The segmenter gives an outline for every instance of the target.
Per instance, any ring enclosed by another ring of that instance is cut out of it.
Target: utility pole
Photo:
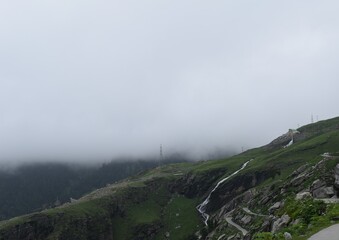
[[[314,123],[313,114],[311,114],[311,123]]]

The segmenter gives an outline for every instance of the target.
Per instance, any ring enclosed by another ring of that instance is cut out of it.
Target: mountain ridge
[[[56,208],[5,221],[0,223],[0,239],[160,239],[281,239],[289,234],[296,239],[306,239],[310,234],[339,220],[338,203],[330,204],[315,200],[317,196],[323,198],[338,196],[338,187],[335,183],[335,170],[339,160],[339,117],[300,127],[295,135],[285,135],[262,147],[256,148],[226,159],[189,163],[172,164],[155,168],[128,178],[117,183],[97,190],[75,201]],[[196,207],[210,195],[210,199],[204,211],[210,215],[206,227]],[[223,182],[212,192],[218,182],[235,172],[249,159],[254,159],[242,171]],[[229,222],[237,224],[246,230],[247,234],[243,234]],[[312,204],[316,210],[307,209],[306,203]],[[288,146],[290,136],[293,137],[293,143]],[[295,210],[292,206],[297,203],[300,208]],[[318,221],[316,227],[312,221]]]

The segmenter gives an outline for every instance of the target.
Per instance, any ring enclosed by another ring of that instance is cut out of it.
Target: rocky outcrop
[[[312,196],[312,194],[308,191],[304,191],[299,193],[296,195],[296,200],[302,200],[307,198],[311,198]]]
[[[227,183],[228,186],[222,186],[218,195],[219,199],[227,194],[234,192],[235,196],[228,201],[224,200],[224,204],[218,214],[211,217],[215,220],[219,219],[227,213],[232,212],[232,217],[233,221],[250,232],[268,232],[277,233],[289,226],[300,224],[301,219],[293,219],[287,214],[280,215],[285,203],[285,197],[290,196],[294,191],[296,200],[301,201],[308,200],[312,198],[329,198],[335,195],[338,186],[335,185],[335,180],[339,180],[339,163],[336,167],[333,178],[333,171],[328,170],[328,161],[332,161],[334,157],[325,157],[313,166],[309,164],[305,164],[299,167],[283,182],[279,183],[275,186],[269,186],[259,189],[251,188],[249,183],[256,182],[249,179],[249,176],[254,176],[248,173],[246,181],[243,175],[236,177]],[[259,214],[255,215],[245,211],[242,209],[258,209],[259,211],[266,208],[261,206],[267,206],[267,210],[270,216]],[[291,234],[285,232],[284,239],[291,239]],[[248,183],[250,189],[239,194],[240,190],[246,189]],[[242,185],[238,184],[242,177]],[[256,225],[260,221],[262,225]],[[223,224],[220,220],[218,224]],[[259,210],[257,206],[260,205]],[[321,176],[318,178],[315,176]]]
[[[240,220],[242,224],[246,225],[250,223],[252,221],[252,217],[247,215],[246,215],[242,218],[240,219],[242,220]]]
[[[180,178],[174,182],[169,184],[169,191],[179,193],[191,198],[198,196],[202,196],[210,191],[207,191],[214,185],[213,183],[217,181],[227,170],[228,169],[219,169],[210,171],[206,174],[202,175],[189,173]]]
[[[298,131],[293,129],[288,129],[290,130],[286,133],[273,140],[271,143],[265,146],[267,148],[273,148],[286,146],[292,139],[293,141],[291,142],[299,141],[302,139],[304,139],[304,134],[302,134]]]
[[[292,235],[288,232],[284,232],[284,236],[285,240],[291,240],[292,239]]]
[[[312,196],[315,198],[319,199],[326,198],[330,198],[334,196],[335,195],[333,186],[326,186],[326,184],[325,182],[318,179],[312,183],[311,188]]]
[[[270,214],[274,213],[275,211],[281,207],[282,207],[283,204],[280,202],[276,202],[275,204],[271,206],[268,210]]]
[[[334,186],[337,191],[337,196],[339,196],[339,164],[337,164],[334,171],[334,177],[335,179]]]
[[[234,200],[241,196],[242,201],[244,196],[246,199],[251,200],[249,197],[251,195],[243,195],[243,193],[271,177],[273,177],[279,173],[279,171],[272,169],[273,170],[251,172],[251,173],[236,176],[231,179],[225,183],[221,184],[217,190],[211,194],[210,203],[207,207],[207,211],[214,211],[222,208],[226,205],[231,205],[229,204],[235,203]],[[249,194],[254,194],[252,193],[246,193]]]
[[[271,231],[273,233],[275,233],[284,227],[286,227],[290,221],[292,219],[286,214],[285,214],[273,222],[272,228]]]

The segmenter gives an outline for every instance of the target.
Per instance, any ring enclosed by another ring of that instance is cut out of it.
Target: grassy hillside
[[[142,171],[153,168],[159,165],[159,162],[152,160],[117,160],[97,166],[90,166],[79,164],[75,164],[71,166],[65,163],[28,163],[9,170],[4,170],[0,168],[0,220],[4,220],[13,217],[44,209],[55,205],[56,202],[64,203],[68,201],[72,198],[77,199],[86,194],[98,188],[141,172]],[[165,158],[163,164],[186,161],[179,156]]]
[[[339,155],[339,117],[301,127],[295,137],[295,143],[285,149],[286,141],[277,141],[273,144],[250,150],[238,155],[225,159],[192,163],[186,163],[172,164],[151,169],[122,181],[97,190],[83,197],[76,202],[67,204],[57,208],[51,209],[6,221],[0,222],[0,239],[30,239],[22,237],[28,234],[36,239],[196,239],[198,234],[203,237],[212,232],[218,232],[218,237],[228,232],[233,233],[220,219],[216,220],[218,214],[228,207],[229,202],[245,193],[249,189],[256,188],[258,192],[264,189],[272,189],[283,184],[296,169],[305,164],[314,165],[322,159],[321,154],[328,152],[334,156]],[[201,203],[218,181],[234,172],[250,159],[253,159],[245,169],[235,176],[224,183],[220,187],[212,196],[208,211],[215,220],[210,222],[209,226],[205,227],[201,217],[196,209],[197,204]],[[338,162],[338,158],[326,163],[327,169],[333,169]],[[327,214],[337,215],[337,204]],[[292,216],[294,210],[284,208],[280,211],[290,211]],[[290,194],[296,194],[295,189],[289,188]],[[266,207],[262,207],[259,211],[265,211]],[[310,227],[310,232],[315,230]],[[328,221],[322,226],[328,225]]]

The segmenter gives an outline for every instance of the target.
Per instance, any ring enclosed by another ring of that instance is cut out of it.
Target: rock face
[[[286,214],[284,215],[280,218],[279,218],[275,221],[273,223],[271,232],[274,233],[275,233],[284,227],[286,227],[289,222],[291,218]]]
[[[282,203],[281,202],[277,202],[272,206],[270,207],[268,211],[270,212],[268,213],[272,213],[276,210],[279,209],[282,205]]]
[[[240,221],[245,225],[249,224],[252,220],[252,217],[247,215],[245,215]]]
[[[304,192],[298,193],[296,196],[296,200],[301,200],[312,197],[312,194],[310,192],[306,191]]]
[[[225,173],[225,169],[215,169],[217,170],[212,170],[207,174],[203,176],[198,177],[194,174],[188,174],[179,179],[175,182],[172,184],[170,184],[169,188],[171,192],[176,192],[184,195],[190,198],[197,196],[201,196],[209,192],[209,190],[218,179],[219,178]]]
[[[286,133],[280,136],[271,142],[271,143],[265,146],[268,148],[281,147],[287,144],[291,141],[291,139],[297,140],[297,141],[304,138],[303,134],[300,134],[300,132],[296,130],[292,129],[288,129],[290,130]]]
[[[330,198],[335,195],[334,190],[332,186],[328,187],[326,187],[326,183],[325,182],[318,179],[313,182],[311,187],[312,195],[315,198],[321,199],[324,198]]]
[[[313,191],[317,189],[325,186],[326,184],[326,183],[318,179],[314,181],[311,186],[311,190]]]
[[[249,174],[243,175],[237,175],[232,178],[226,183],[222,183],[211,195],[210,202],[207,206],[207,212],[212,212],[222,208],[226,205],[231,204],[235,198],[253,187],[258,184],[280,173],[275,170],[266,170],[264,171],[257,171]],[[248,199],[247,193],[244,197]],[[231,207],[234,208],[234,206]]]
[[[284,235],[285,240],[291,240],[292,238],[291,234],[287,232],[285,232]]]
[[[335,178],[334,187],[335,187],[337,191],[337,195],[338,197],[339,187],[339,164],[337,164],[335,168],[335,172],[334,176]]]
[[[291,180],[291,185],[295,187],[300,185],[302,183],[307,180],[309,176],[308,173],[305,172],[298,175],[298,176]]]

